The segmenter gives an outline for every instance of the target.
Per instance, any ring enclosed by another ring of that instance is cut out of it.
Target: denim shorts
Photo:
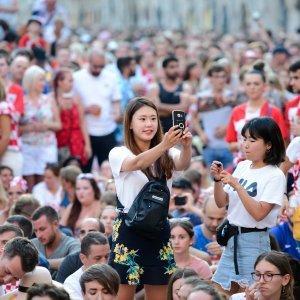
[[[239,275],[236,275],[235,271],[234,262],[234,237],[230,238],[226,247],[221,257],[217,270],[212,279],[212,281],[217,283],[225,290],[231,290],[231,282],[235,282],[243,287],[245,284],[250,285],[254,282],[250,273],[254,271],[254,264],[258,256],[262,253],[266,251],[270,251],[270,242],[269,233],[266,231],[262,231],[260,232],[254,232],[239,234],[237,237],[237,241],[238,245],[237,250],[237,259],[238,263]]]

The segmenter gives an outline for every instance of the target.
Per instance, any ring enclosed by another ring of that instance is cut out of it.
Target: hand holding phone
[[[187,197],[185,196],[176,196],[175,195],[174,200],[176,206],[180,206],[185,205],[187,201]]]
[[[185,113],[183,111],[175,110],[171,112],[173,113],[172,114],[173,126],[178,125],[178,128],[182,130],[182,133],[185,129]]]

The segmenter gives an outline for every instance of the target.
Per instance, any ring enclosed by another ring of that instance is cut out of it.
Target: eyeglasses
[[[82,173],[77,176],[77,180],[84,179],[94,179],[94,175],[90,173]]]
[[[262,274],[254,272],[251,273],[251,274],[254,281],[260,281],[261,277],[263,277],[263,279],[265,282],[269,282],[272,281],[274,275],[275,276],[283,276],[282,274],[278,274],[268,273]]]

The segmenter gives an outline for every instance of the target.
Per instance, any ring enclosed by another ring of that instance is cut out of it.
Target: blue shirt
[[[279,245],[281,251],[289,254],[293,257],[299,260],[300,260],[300,241],[296,241],[293,237],[293,234],[289,227],[289,223],[288,222],[284,222],[270,229],[269,231],[276,239]]]
[[[194,227],[194,233],[195,241],[194,246],[195,248],[203,251],[209,254],[210,254],[205,246],[209,243],[213,241],[209,239],[204,236],[201,225],[198,225]]]

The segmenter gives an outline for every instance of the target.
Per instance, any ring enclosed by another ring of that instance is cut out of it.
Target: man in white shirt
[[[89,64],[87,69],[83,69],[75,73],[74,74],[74,89],[79,95],[83,105],[86,117],[88,132],[90,136],[93,154],[84,169],[85,172],[90,172],[94,156],[97,155],[98,164],[101,165],[102,161],[106,160],[109,152],[116,144],[114,132],[117,126],[116,122],[120,120],[121,103],[120,105],[121,93],[118,79],[115,74],[105,68],[105,58],[104,53],[96,49],[92,49],[88,55]]]
[[[98,232],[89,232],[83,239],[81,245],[81,249],[80,258],[83,264],[83,266],[76,271],[67,278],[64,283],[64,287],[66,291],[70,294],[73,300],[82,300],[83,298],[80,285],[79,280],[84,271],[92,265],[102,263],[106,264],[108,261],[110,251],[110,247],[107,238],[102,233]]]

